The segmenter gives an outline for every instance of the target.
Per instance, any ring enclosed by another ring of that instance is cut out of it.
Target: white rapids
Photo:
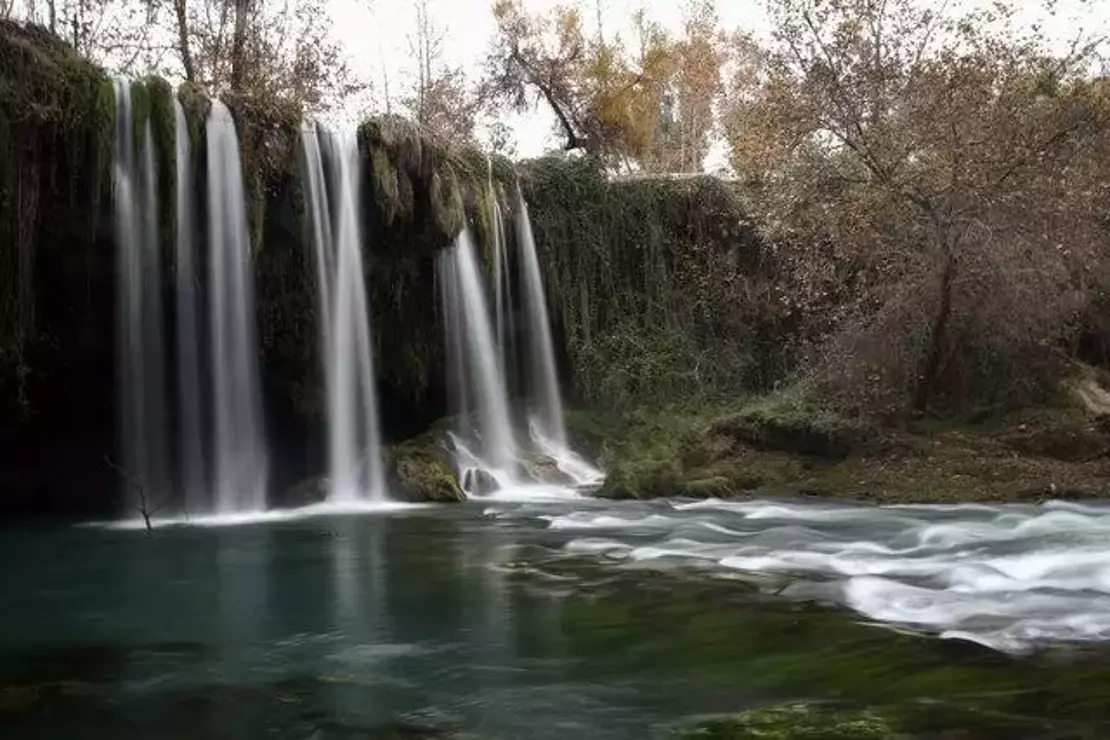
[[[759,577],[783,595],[836,602],[878,623],[930,632],[944,638],[968,640],[1005,653],[1024,654],[1046,644],[1110,641],[1110,505],[1051,502],[1041,505],[870,506],[801,501],[662,501],[649,504],[578,501],[573,510],[557,504],[500,504],[487,508],[487,515],[544,520],[550,532],[564,538],[563,551],[625,566],[682,568]]]

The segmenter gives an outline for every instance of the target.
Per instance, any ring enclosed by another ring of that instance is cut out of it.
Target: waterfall
[[[182,106],[174,97],[176,156],[176,251],[175,274],[177,341],[177,374],[180,427],[179,431],[180,479],[187,511],[191,514],[205,513],[210,507],[204,462],[202,414],[200,340],[199,335],[197,269],[195,257],[195,218],[193,204],[193,166],[188,126]]]
[[[441,291],[449,369],[454,394],[460,397],[455,412],[467,412],[467,416],[461,416],[461,444],[477,444],[479,463],[502,484],[511,483],[515,478],[516,448],[511,425],[506,387],[492,330],[481,274],[468,231],[464,229],[452,247],[440,253],[437,264]],[[475,426],[468,412],[477,412],[476,439],[467,433]]]
[[[538,452],[554,461],[556,467],[578,486],[587,487],[599,484],[604,478],[604,474],[577,454],[568,443],[565,422],[565,412],[559,385],[552,334],[543,281],[527,205],[518,187],[515,221],[522,284],[523,308],[526,318],[528,333],[527,389],[529,396],[529,429],[532,442]]]
[[[510,267],[502,205],[493,185],[491,172],[489,187],[491,203],[491,217],[493,249],[494,301],[495,328],[502,373],[507,380],[512,377],[515,366],[515,340],[516,334],[513,310],[513,299]]]
[[[214,429],[214,480],[216,511],[220,514],[263,510],[265,506],[267,463],[264,449],[253,284],[244,187],[239,147],[233,120],[226,106],[218,100],[213,100],[206,127],[209,243],[209,290]]]
[[[356,136],[351,132],[329,132],[318,125],[303,129],[302,138],[305,172],[307,207],[317,269],[322,360],[327,397],[330,501],[343,502],[363,500],[378,501],[386,499],[368,310],[361,246],[360,212],[360,160]],[[325,178],[324,154],[332,174],[330,182]]]
[[[530,423],[538,434],[560,448],[567,448],[563,405],[557,375],[551,330],[542,277],[526,202],[518,189],[515,222],[522,274],[524,310],[526,314],[529,339],[528,387],[531,401],[529,412]]]
[[[114,170],[114,201],[117,244],[117,323],[119,420],[124,468],[151,501],[162,501],[169,493],[168,449],[165,428],[166,402],[162,299],[162,263],[158,227],[157,176],[150,123],[146,122],[137,138],[132,111],[131,88],[128,82],[115,81],[117,119]]]

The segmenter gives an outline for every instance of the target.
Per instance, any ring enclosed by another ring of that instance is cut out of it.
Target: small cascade
[[[118,80],[115,84],[117,117],[116,130],[117,142],[114,166],[114,199],[117,239],[117,334],[119,378],[118,396],[123,465],[130,477],[142,485],[146,495],[160,499],[169,494],[168,442],[165,429],[166,401],[162,298],[162,264],[158,227],[157,176],[150,123],[146,122],[138,132],[133,117],[130,84]],[[132,500],[134,492],[129,490],[127,499]]]
[[[263,441],[262,410],[255,322],[256,318],[244,185],[238,140],[230,111],[219,100],[213,100],[206,126],[209,242],[208,289],[210,305],[211,360],[214,425],[214,486],[216,512],[222,514],[263,510],[266,502],[267,461]]]
[[[317,267],[322,361],[327,395],[330,502],[386,501],[368,308],[362,257],[359,205],[360,160],[356,139],[352,132],[330,132],[317,125],[304,128],[302,136],[308,214]],[[325,175],[325,157],[331,173],[330,181]]]
[[[462,412],[457,444],[460,460],[472,458],[473,466],[483,469],[502,486],[515,484],[517,456],[510,416],[507,390],[491,325],[481,274],[469,233],[465,228],[452,247],[440,253],[437,266],[441,290],[452,395],[457,396],[456,413]]]
[[[587,486],[599,484],[603,479],[603,473],[588,463],[572,450],[568,443],[565,424],[565,412],[558,380],[553,340],[543,281],[527,205],[518,188],[515,222],[522,285],[523,309],[526,316],[528,335],[527,389],[529,396],[528,420],[530,436],[536,451],[554,461],[557,468],[575,481],[576,485]]]
[[[180,409],[179,452],[179,467],[186,511],[195,514],[206,512],[210,507],[204,457],[201,381],[198,286],[195,247],[195,214],[193,204],[193,164],[188,127],[183,108],[175,96],[174,101],[176,153],[176,250],[175,273],[177,352],[177,386]]]
[[[495,331],[503,377],[507,379],[512,378],[516,363],[515,343],[516,331],[513,308],[513,294],[507,238],[502,205],[493,184],[491,171],[489,186],[490,192],[493,258]]]
[[[557,375],[552,336],[541,271],[536,250],[527,204],[518,189],[515,223],[521,266],[523,289],[523,306],[527,319],[529,342],[527,387],[530,395],[529,422],[542,436],[564,449],[567,445],[563,405]]]

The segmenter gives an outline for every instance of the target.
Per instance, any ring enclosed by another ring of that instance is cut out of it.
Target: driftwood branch
[[[141,480],[123,467],[112,461],[109,457],[105,456],[103,461],[135,489],[139,497],[138,511],[143,518],[148,538],[153,536],[153,527],[151,521],[151,517],[156,514],[160,507],[151,508],[147,494],[146,487]]]

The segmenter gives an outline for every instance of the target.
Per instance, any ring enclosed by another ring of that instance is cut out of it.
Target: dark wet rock
[[[302,507],[320,503],[327,499],[327,480],[321,476],[316,476],[301,481],[288,489],[283,502],[285,506],[293,508]]]
[[[499,485],[492,475],[486,471],[479,469],[473,469],[467,471],[464,476],[462,483],[462,488],[471,495],[488,495],[498,491]]]
[[[571,476],[559,468],[556,460],[548,456],[539,455],[524,461],[522,465],[525,475],[530,479],[538,483],[563,486],[572,486],[576,483]]]

